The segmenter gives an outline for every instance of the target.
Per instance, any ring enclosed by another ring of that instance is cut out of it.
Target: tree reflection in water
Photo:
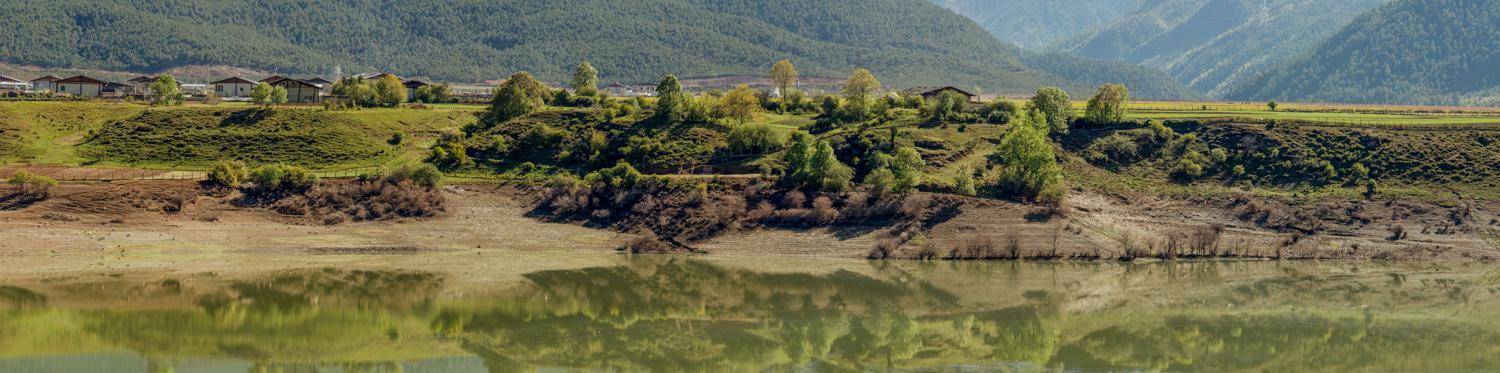
[[[9,359],[65,359],[123,349],[143,358],[148,371],[168,371],[191,360],[234,361],[250,371],[404,371],[414,362],[473,355],[490,372],[526,371],[551,367],[611,371],[856,371],[966,366],[999,369],[1169,370],[1174,371],[1441,371],[1500,368],[1500,327],[1495,306],[1500,280],[1491,270],[1340,269],[1357,275],[1325,275],[1322,269],[1268,263],[1153,265],[1144,266],[1024,264],[885,265],[814,273],[767,273],[682,257],[631,258],[616,266],[526,273],[525,284],[471,295],[439,297],[450,281],[434,273],[322,269],[281,272],[251,281],[174,284],[172,291],[146,292],[126,304],[103,307],[57,306],[82,286],[0,287],[0,371]]]

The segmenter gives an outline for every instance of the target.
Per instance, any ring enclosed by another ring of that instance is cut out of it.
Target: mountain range
[[[288,74],[327,74],[339,66],[346,72],[379,71],[446,81],[493,80],[523,69],[550,81],[565,81],[576,63],[587,60],[600,70],[603,82],[653,82],[668,74],[690,77],[766,74],[773,61],[789,57],[805,76],[843,78],[856,68],[868,68],[890,87],[946,85],[1009,93],[1031,92],[1041,86],[1054,85],[1082,94],[1105,81],[1123,81],[1138,87],[1137,97],[1171,98],[1194,94],[1164,74],[1154,70],[1055,55],[1055,64],[1046,57],[1025,56],[1014,46],[998,41],[973,22],[924,0],[643,0],[624,2],[604,0],[426,1],[380,0],[346,1],[268,0],[226,1],[202,0],[142,1],[118,0],[0,0],[13,26],[0,29],[0,62],[44,66],[154,72],[185,66],[232,66]],[[1100,70],[1077,80],[1059,73],[1080,70]]]
[[[1244,81],[1228,92],[1225,97],[1236,99],[1272,97],[1286,100],[1500,106],[1500,38],[1500,0],[1401,0],[1379,8],[1362,16],[1313,48],[1313,52],[1285,62],[1255,78]]]

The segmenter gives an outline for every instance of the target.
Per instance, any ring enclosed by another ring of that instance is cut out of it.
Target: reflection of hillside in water
[[[440,276],[418,272],[321,270],[287,271],[256,280],[197,284],[188,282],[118,307],[48,307],[77,287],[6,287],[0,313],[0,371],[8,358],[50,356],[54,359],[124,349],[146,358],[152,366],[170,367],[187,359],[228,359],[255,369],[375,371],[421,370],[410,362],[469,355],[491,371],[518,371],[542,367],[667,371],[860,370],[964,365],[1155,369],[1186,371],[1303,371],[1462,370],[1500,367],[1500,329],[1494,308],[1500,277],[1486,271],[1370,267],[1328,276],[1328,269],[1260,263],[1125,266],[992,263],[891,266],[876,263],[867,274],[841,269],[823,273],[766,273],[689,259],[650,257],[629,259],[619,266],[536,272],[525,275],[527,283],[466,297],[436,297],[449,284]],[[140,307],[178,297],[192,300],[182,307]]]

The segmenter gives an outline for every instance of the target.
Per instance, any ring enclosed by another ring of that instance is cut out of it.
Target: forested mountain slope
[[[546,80],[563,81],[578,61],[591,60],[605,82],[652,82],[669,73],[685,76],[763,75],[777,59],[791,58],[805,76],[845,77],[856,67],[870,68],[887,86],[944,85],[982,87],[992,92],[1029,92],[1042,85],[1059,85],[1079,92],[1093,88],[1023,66],[1015,47],[997,41],[973,22],[924,0],[640,0],[625,2],[604,0],[414,1],[179,0],[142,2],[129,0],[0,0],[9,20],[21,23],[0,29],[0,62],[152,72],[185,65],[228,65],[295,74],[326,74],[341,65],[345,71],[384,70],[404,75],[450,81],[494,79],[525,69]],[[1139,85],[1162,86],[1158,81]]]
[[[1489,105],[1500,104],[1500,0],[1399,0],[1362,16],[1317,47],[1314,51],[1236,87],[1227,97],[1236,99],[1268,99],[1357,102]]]
[[[974,20],[981,26],[1002,40],[1028,50],[1039,51],[1052,45],[1093,30],[1129,13],[1139,7],[1144,0],[1076,0],[1064,1],[1042,0],[931,0],[936,3]]]
[[[1089,58],[1123,60],[1166,71],[1180,82],[1198,91],[1214,96],[1222,95],[1236,82],[1251,77],[1280,62],[1292,59],[1310,50],[1360,14],[1390,0],[1151,0],[1142,5],[1140,9],[1090,33],[1062,43],[1054,49],[1074,52]]]

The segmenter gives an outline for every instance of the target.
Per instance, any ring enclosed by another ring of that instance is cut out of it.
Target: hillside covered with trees
[[[1051,50],[1073,52],[1088,58],[1126,61],[1163,70],[1194,90],[1214,96],[1221,96],[1236,82],[1253,77],[1279,63],[1306,53],[1361,14],[1390,0],[1161,0],[1143,3],[1139,9],[1093,31],[1055,45]]]
[[[998,92],[1027,92],[1044,85],[1056,85],[1083,93],[1093,87],[1024,66],[1015,47],[997,41],[973,22],[924,0],[751,1],[659,0],[616,2],[597,0],[541,1],[417,1],[309,2],[274,0],[231,2],[203,1],[143,2],[103,0],[68,1],[0,0],[11,19],[22,24],[0,30],[0,61],[17,64],[153,72],[188,65],[228,65],[292,74],[326,74],[338,67],[349,73],[372,69],[448,81],[495,79],[524,69],[547,81],[563,81],[577,61],[593,61],[604,82],[650,82],[670,73],[685,76],[762,75],[769,63],[786,57],[796,61],[805,76],[842,77],[858,66],[876,71],[890,86],[952,85]],[[1162,84],[1130,81],[1140,97],[1164,97],[1148,89]]]
[[[1226,96],[1233,99],[1273,99],[1355,102],[1491,105],[1500,103],[1500,46],[1500,2],[1489,0],[1400,0],[1364,15],[1317,47],[1312,53],[1286,63],[1256,79],[1241,84]]]
[[[1040,51],[1053,45],[1107,24],[1137,9],[1143,0],[1083,0],[1061,1],[1033,0],[931,0],[936,3],[968,17],[1002,40],[1028,50]]]

